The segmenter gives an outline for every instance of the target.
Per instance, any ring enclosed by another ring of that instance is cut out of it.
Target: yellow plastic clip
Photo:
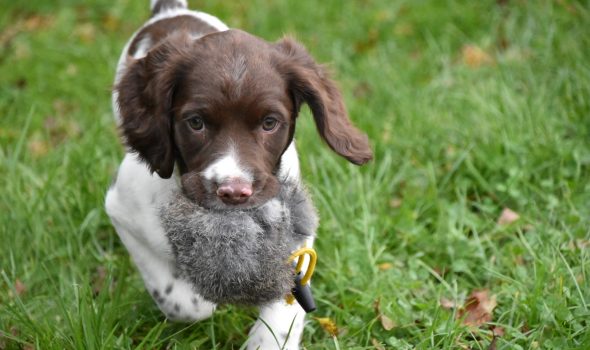
[[[297,264],[295,270],[296,275],[301,272],[303,267],[304,259],[305,255],[309,255],[309,261],[307,270],[304,276],[301,280],[301,286],[308,284],[314,272],[317,259],[317,255],[314,249],[310,248],[304,247],[292,253],[289,259],[290,263],[297,259]]]
[[[305,275],[301,278],[300,283],[301,286],[304,286],[308,284],[314,272],[317,260],[317,255],[314,249],[305,247],[299,249],[291,254],[289,258],[288,262],[291,263],[297,259],[297,263],[295,269],[295,275],[299,274],[302,270],[306,255],[310,256],[309,257],[309,261],[307,269]],[[290,305],[294,303],[295,299],[294,295],[290,292],[286,297],[286,302]]]

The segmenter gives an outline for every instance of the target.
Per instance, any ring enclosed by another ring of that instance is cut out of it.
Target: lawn
[[[321,216],[316,248],[319,258],[313,285],[319,310],[309,316],[302,344],[308,349],[590,349],[590,5],[589,1],[549,0],[460,1],[346,0],[304,1],[270,0],[228,1],[201,0],[190,3],[234,26],[273,41],[287,33],[299,38],[319,61],[329,63],[342,89],[353,121],[369,134],[375,153],[374,161],[361,168],[349,164],[321,144],[307,110],[300,116],[297,134],[303,174]],[[111,114],[110,91],[116,61],[127,38],[149,15],[147,0],[91,0],[22,1],[0,0],[0,255],[0,349],[238,349],[257,315],[254,309],[224,306],[211,319],[192,325],[168,323],[144,290],[142,281],[103,210],[104,194],[123,154]]]

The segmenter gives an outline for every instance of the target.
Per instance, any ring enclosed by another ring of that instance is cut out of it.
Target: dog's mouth
[[[268,200],[263,201],[259,201],[254,198],[247,201],[243,203],[229,204],[224,202],[218,198],[212,198],[212,200],[206,200],[202,201],[194,200],[198,205],[204,208],[209,210],[220,211],[242,211],[255,210],[268,203]]]
[[[199,206],[205,209],[219,211],[235,211],[254,210],[259,208],[278,196],[281,186],[280,182],[275,178],[270,176],[260,180],[256,180],[250,185],[243,187],[236,183],[231,189],[223,188],[206,181],[199,177],[193,176],[187,176],[182,178],[182,191],[187,198]]]
[[[273,199],[277,197],[279,191],[269,191],[259,190],[255,192],[245,200],[238,202],[228,202],[223,200],[217,193],[208,191],[206,192],[197,192],[190,188],[183,187],[183,193],[187,198],[197,205],[207,210],[222,211],[236,211],[255,210],[263,206]]]

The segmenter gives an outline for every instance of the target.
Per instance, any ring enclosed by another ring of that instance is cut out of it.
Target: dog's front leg
[[[296,302],[289,304],[284,300],[280,300],[260,307],[260,312],[259,317],[249,333],[247,350],[253,350],[257,349],[264,350],[270,349],[293,350],[298,350],[304,327],[305,312],[300,305]],[[307,238],[304,247],[313,247],[314,241],[314,236]],[[302,271],[307,271],[309,264],[309,259],[305,259],[302,266]]]
[[[300,307],[298,303],[288,304],[282,300],[261,307],[259,317],[249,334],[247,350],[252,350],[283,349],[294,350],[299,349],[299,344],[304,326],[305,311]]]
[[[215,309],[215,305],[193,291],[190,284],[183,280],[177,275],[172,250],[160,221],[157,210],[160,205],[157,201],[165,200],[167,191],[171,188],[171,180],[164,180],[150,173],[146,167],[134,155],[128,154],[120,166],[116,179],[107,193],[105,203],[106,210],[117,232],[133,259],[144,281],[146,288],[166,317],[172,320],[189,322],[201,320],[210,316]]]
[[[159,308],[169,320],[184,322],[193,322],[210,317],[215,309],[215,305],[193,291],[190,284],[176,276],[174,264],[162,254],[158,254],[158,250],[151,246],[145,241],[137,238],[125,226],[124,222],[119,221],[115,218],[111,218],[121,239],[129,251],[141,274],[147,289]],[[142,226],[137,225],[136,230],[141,230]]]

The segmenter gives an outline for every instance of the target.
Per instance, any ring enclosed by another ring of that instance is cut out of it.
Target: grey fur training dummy
[[[291,252],[301,246],[306,239],[314,234],[318,222],[317,215],[305,190],[297,185],[282,184],[278,197],[255,209],[243,210],[217,210],[202,208],[179,192],[171,201],[160,209],[160,215],[164,228],[172,246],[176,260],[177,269],[181,277],[190,282],[196,291],[209,300],[218,303],[233,303],[251,305],[258,305],[282,298],[289,293],[294,284],[293,275],[293,266],[287,262]]]

